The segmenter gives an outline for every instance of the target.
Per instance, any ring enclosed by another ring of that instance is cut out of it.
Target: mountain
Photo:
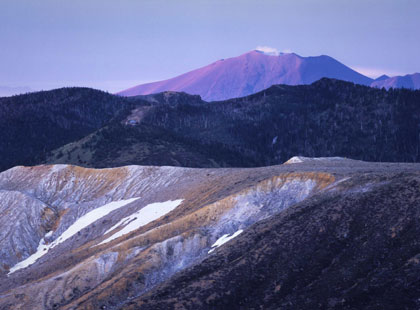
[[[381,76],[375,79],[372,83],[380,81],[386,80],[390,78],[388,75],[381,75]]]
[[[369,163],[341,158],[310,158],[298,157],[283,165],[248,169],[199,169],[168,167],[133,166],[96,170],[67,165],[16,167],[0,173],[0,254],[0,308],[41,310],[134,309],[408,309],[418,309],[420,252],[418,237],[420,233],[420,164]]]
[[[275,84],[285,84],[289,85],[310,84],[324,77],[333,78],[365,85],[370,85],[372,79],[362,75],[330,57],[325,55],[314,57],[302,57],[294,53],[282,54],[278,56],[268,55],[255,50],[240,56],[221,60],[206,66],[167,80],[139,85],[117,93],[123,96],[133,96],[151,94],[166,91],[176,91],[199,95],[206,101],[222,100],[246,96],[258,92]]]
[[[416,89],[420,89],[420,73],[413,73],[415,74],[410,74],[403,76],[387,77],[389,78],[379,80],[377,79],[373,82],[372,82],[371,86],[374,87],[382,88],[383,87],[387,89],[392,88],[399,88]]]
[[[126,100],[104,92],[85,88],[64,88],[55,90],[39,92],[10,97],[0,98],[0,159],[0,171],[18,165],[30,165],[41,161],[45,153],[68,143],[82,138],[107,124],[112,119],[118,116],[119,111],[130,105]]]
[[[197,96],[192,96],[182,93],[167,92],[143,97],[141,102],[119,120],[109,122],[106,126],[83,138],[52,151],[46,158],[45,163],[65,163],[93,167],[113,167],[133,164],[150,165],[165,165],[195,167],[252,167],[278,164],[297,154],[308,157],[339,156],[369,161],[413,162],[420,161],[419,123],[420,119],[420,92],[401,89],[388,91],[335,80],[323,79],[310,85],[289,86],[277,85],[251,96],[219,102],[204,102]]]
[[[287,86],[277,85],[251,96],[219,102],[204,102],[200,97],[176,92],[166,92],[153,95],[125,98],[86,88],[67,88],[0,99],[0,171],[19,165],[33,165],[43,163],[61,163],[100,168],[137,164],[142,165],[165,165],[189,167],[253,167],[278,164],[297,154],[310,157],[341,156],[370,161],[412,162],[420,160],[419,150],[420,92],[403,89],[383,90],[330,79],[323,79],[310,85]]]

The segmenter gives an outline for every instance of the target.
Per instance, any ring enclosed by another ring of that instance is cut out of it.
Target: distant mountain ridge
[[[203,100],[210,101],[222,100],[240,97],[256,93],[275,84],[297,85],[304,84],[310,84],[324,77],[338,79],[364,85],[370,85],[374,80],[361,74],[348,67],[331,57],[324,55],[313,57],[303,57],[293,53],[287,53],[276,56],[266,54],[260,51],[255,50],[236,57],[219,60],[209,65],[167,80],[139,85],[117,93],[124,96],[144,95],[166,91],[177,91],[201,96]]]
[[[412,74],[408,74],[404,76],[396,76],[392,77],[380,78],[376,79],[371,85],[372,87],[376,87],[381,88],[383,87],[387,89],[392,88],[399,88],[416,89],[420,89],[420,73],[416,73]]]
[[[385,75],[382,75],[374,80],[374,82],[382,81],[390,78],[389,76],[384,74]]]

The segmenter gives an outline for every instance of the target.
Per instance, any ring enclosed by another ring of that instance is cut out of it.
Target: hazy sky
[[[307,56],[326,54],[370,76],[377,76],[383,73],[392,75],[420,72],[420,1],[416,0],[0,0],[0,86],[18,87],[27,86],[34,90],[54,88],[64,86],[90,86],[114,92],[140,83],[168,78],[208,64],[219,59],[240,55],[259,46],[267,46]]]

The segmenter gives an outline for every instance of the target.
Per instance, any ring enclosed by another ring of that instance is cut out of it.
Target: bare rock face
[[[299,217],[302,202],[312,207],[312,202],[334,196],[346,201],[354,196],[369,192],[401,177],[419,177],[420,165],[372,164],[356,161],[324,158],[309,160],[292,160],[293,164],[251,169],[191,169],[187,168],[131,166],[108,169],[90,169],[67,165],[15,167],[0,174],[0,222],[2,229],[0,233],[0,309],[119,309],[141,307],[164,309],[174,306],[174,298],[180,298],[180,309],[210,308],[214,305],[226,308],[234,306],[235,301],[225,304],[218,302],[218,298],[225,298],[218,285],[211,294],[212,281],[225,281],[227,276],[240,283],[241,273],[229,268],[246,263],[241,260],[232,262],[232,258],[247,254],[253,246],[263,246],[247,264],[258,270],[260,262],[269,265],[273,248],[264,246],[266,236],[258,231],[272,227],[277,232],[280,228],[276,221],[283,214],[288,214],[290,221],[282,224],[299,223],[299,227],[311,227],[310,217]],[[168,294],[167,288],[177,286],[184,292],[192,285],[210,293],[201,302],[183,303],[182,298],[193,300],[197,297],[183,293],[178,296]],[[280,237],[298,256],[303,246],[295,239]],[[345,223],[336,238],[346,239],[351,229]],[[268,276],[263,272],[255,271],[243,278],[249,279]],[[208,280],[203,278],[210,267],[217,276]],[[344,208],[330,214],[338,222]],[[168,297],[162,298],[159,304],[151,301],[161,293]],[[308,238],[307,242],[315,242],[311,248],[316,247],[317,239]],[[189,281],[178,281],[186,274]],[[323,212],[328,212],[328,207],[322,207]]]
[[[7,270],[23,258],[27,257],[36,250],[40,239],[52,228],[57,217],[56,211],[43,202],[33,197],[17,191],[12,191],[0,190],[0,211],[2,215],[0,218],[0,224],[2,228],[0,232],[0,253],[2,261],[0,267],[1,272]]]

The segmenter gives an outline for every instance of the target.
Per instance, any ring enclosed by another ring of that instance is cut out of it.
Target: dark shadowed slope
[[[128,106],[127,101],[104,92],[86,88],[64,88],[51,91],[46,91],[11,97],[0,98],[0,171],[16,165],[27,165],[39,162],[44,158],[45,153],[72,141],[77,140],[102,127],[112,119],[117,117],[118,113]]]
[[[161,286],[119,308],[127,310],[144,309],[232,309],[418,309],[420,305],[420,244],[417,237],[420,232],[420,180],[418,175],[371,176],[349,180],[355,187],[346,194],[339,191],[309,199],[265,221],[258,223],[202,262],[180,273]],[[344,182],[341,186],[346,187],[350,183]]]
[[[360,74],[330,57],[325,55],[316,57],[302,57],[293,53],[276,56],[268,55],[258,51],[252,51],[237,57],[223,59],[209,65],[168,80],[140,85],[118,93],[124,96],[144,95],[166,91],[180,91],[201,96],[203,100],[210,101],[240,97],[255,93],[276,84],[296,85],[301,84],[309,84],[324,77],[339,79],[365,85],[369,85],[373,80]]]
[[[67,163],[91,167],[111,167],[134,164],[153,165],[170,165],[192,167],[253,167],[280,163],[295,155],[314,157],[327,156],[341,156],[371,161],[398,161],[409,162],[420,161],[419,123],[420,119],[420,92],[403,89],[383,90],[330,79],[323,79],[310,85],[289,86],[278,85],[251,96],[219,102],[205,102],[198,97],[183,93],[167,92],[154,95],[126,98],[88,89],[62,89],[0,99],[0,171],[18,165],[30,165],[40,163]]]
[[[196,167],[239,166],[261,166],[280,163],[295,155],[314,157],[325,156],[341,156],[371,161],[401,161],[412,162],[420,160],[419,124],[420,120],[420,91],[398,90],[387,91],[335,80],[324,79],[310,85],[294,86],[277,85],[251,96],[219,102],[205,103],[196,96],[169,92],[147,97],[150,105],[134,109],[126,117],[124,121],[115,122],[88,137],[54,151],[48,158],[47,163],[68,163],[96,167],[102,167],[132,164],[160,164]],[[131,120],[135,124],[127,125]]]

